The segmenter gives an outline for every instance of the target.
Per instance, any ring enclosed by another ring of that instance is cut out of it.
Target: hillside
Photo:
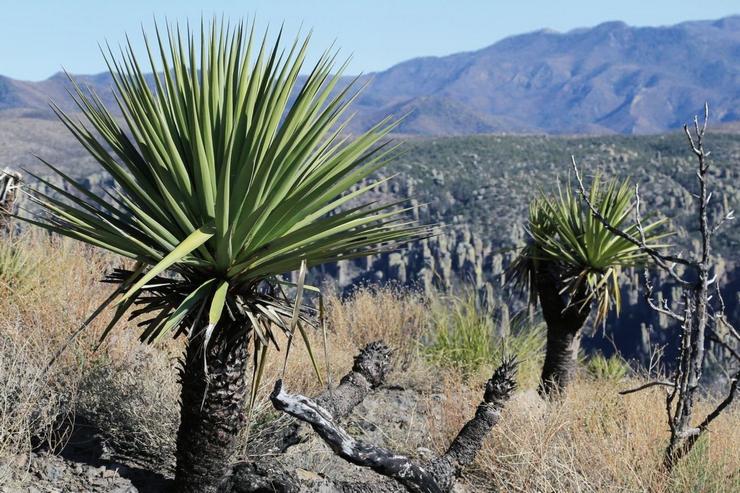
[[[529,201],[540,191],[554,191],[558,180],[565,186],[570,172],[570,155],[576,157],[587,176],[602,173],[607,176],[631,177],[640,184],[646,210],[668,216],[679,233],[671,240],[685,248],[692,247],[686,236],[695,226],[690,220],[693,208],[693,163],[683,135],[676,133],[651,136],[557,137],[553,136],[481,136],[408,139],[403,145],[399,157],[382,173],[398,175],[378,190],[373,198],[384,201],[408,198],[417,207],[414,213],[421,221],[441,224],[440,235],[413,245],[403,251],[327,266],[312,274],[312,283],[328,282],[345,292],[362,282],[384,283],[389,282],[421,287],[446,289],[463,287],[477,291],[483,297],[493,297],[497,317],[510,317],[523,307],[522,300],[501,287],[502,276],[525,239],[526,212]],[[668,320],[653,313],[641,302],[639,272],[628,272],[623,278],[625,306],[623,317],[609,319],[606,332],[600,331],[584,343],[587,348],[613,352],[612,337],[625,357],[647,362],[653,345],[669,341],[675,329]],[[734,133],[710,132],[707,144],[713,155],[713,172],[718,180],[711,213],[718,215],[740,203],[740,135]],[[732,225],[715,239],[730,318],[736,320],[740,315],[740,301],[735,294],[740,288],[740,230]],[[62,143],[50,139],[43,154],[89,187],[111,186],[105,175],[93,172],[94,164],[73,146],[65,153]],[[663,293],[669,301],[674,296],[669,284]],[[33,171],[44,172],[43,167],[31,161]]]
[[[20,239],[24,254],[37,258],[34,269],[16,273],[12,290],[0,283],[0,332],[0,397],[11,404],[0,407],[0,492],[160,493],[169,487],[174,467],[175,436],[179,423],[178,357],[182,354],[182,341],[165,340],[153,347],[139,344],[136,322],[122,321],[99,350],[92,351],[114,310],[110,308],[78,337],[44,379],[39,377],[52,355],[109,292],[98,283],[100,272],[113,261],[110,255],[67,241],[52,241],[42,236]],[[368,393],[341,423],[352,436],[422,461],[445,451],[461,426],[475,414],[486,382],[501,359],[502,344],[498,338],[483,347],[481,360],[472,351],[477,340],[458,340],[450,352],[430,343],[442,332],[469,329],[490,335],[502,326],[477,314],[475,306],[453,299],[428,300],[413,292],[370,288],[342,300],[330,294],[326,299],[328,339],[317,330],[308,331],[323,374],[331,375],[322,385],[315,376],[311,361],[302,344],[295,344],[285,371],[282,352],[270,352],[248,433],[240,434],[236,462],[267,460],[277,468],[298,469],[303,478],[379,482],[383,477],[340,460],[310,429],[283,454],[276,454],[274,446],[292,421],[274,410],[267,397],[276,379],[283,378],[288,388],[314,397],[352,370],[354,355],[369,342],[384,339],[393,350],[384,384]],[[709,438],[671,476],[657,471],[668,436],[661,388],[621,397],[617,392],[646,381],[621,363],[616,371],[604,372],[603,358],[586,361],[566,400],[550,403],[540,400],[536,391],[545,335],[534,326],[508,341],[521,362],[518,390],[454,490],[459,493],[502,491],[679,492],[726,492],[738,490],[740,411],[735,405],[713,423]],[[704,413],[715,402],[702,394],[696,405]],[[40,442],[62,450],[58,456],[33,446]],[[245,482],[243,491],[275,491]],[[301,491],[346,491],[319,488]]]
[[[378,200],[411,199],[420,220],[442,224],[440,235],[397,252],[354,262],[341,262],[313,273],[313,282],[330,281],[344,291],[362,282],[389,282],[446,289],[465,285],[486,296],[494,292],[499,317],[507,317],[522,308],[522,303],[501,287],[502,276],[525,238],[526,206],[539,189],[553,190],[558,179],[566,182],[573,154],[590,176],[600,171],[609,176],[631,176],[641,184],[647,208],[667,214],[679,232],[674,242],[688,249],[687,234],[695,226],[687,222],[692,206],[693,169],[683,136],[678,133],[650,135],[555,136],[543,132],[643,133],[669,129],[675,132],[707,97],[711,103],[710,140],[719,184],[713,202],[713,215],[722,213],[740,203],[740,138],[734,110],[739,100],[740,62],[740,16],[713,22],[692,22],[664,28],[632,28],[616,22],[562,34],[544,30],[510,38],[482,50],[443,57],[411,60],[376,75],[366,94],[357,101],[355,130],[387,113],[409,114],[400,128],[406,141],[402,155],[384,172],[400,174],[377,191]],[[32,154],[48,159],[89,187],[110,186],[107,178],[43,106],[45,97],[52,97],[68,110],[74,107],[64,96],[65,78],[59,74],[46,81],[29,83],[0,78],[0,165],[47,173]],[[615,334],[617,346],[628,357],[646,361],[652,345],[671,339],[670,324],[640,305],[638,273],[625,274],[625,298],[630,309],[622,320],[609,320],[608,334]],[[730,315],[740,316],[738,253],[740,230],[732,226],[716,241]],[[108,75],[85,76],[80,79],[100,92],[107,103],[112,104]],[[585,346],[612,352],[611,344],[602,335]],[[482,135],[505,129],[508,135]],[[511,132],[541,132],[533,135],[515,135]],[[429,135],[474,133],[474,136]],[[632,98],[626,107],[618,98]],[[665,298],[673,297],[668,285]],[[696,64],[686,54],[702,61]]]
[[[716,121],[729,122],[740,120],[740,15],[713,21],[688,22],[668,27],[632,27],[620,22],[611,22],[563,33],[545,30],[509,37],[483,49],[441,57],[416,58],[362,78],[371,83],[354,107],[358,113],[352,130],[364,129],[386,115],[410,115],[399,128],[400,133],[416,135],[463,135],[493,132],[571,134],[643,134],[664,132],[675,128],[707,100],[712,103]],[[29,130],[21,140],[32,139],[33,120],[51,116],[46,104],[50,97],[66,109],[75,109],[66,94],[66,77],[60,73],[46,80],[38,82],[19,81],[0,76],[0,121],[13,117],[15,125]],[[76,77],[100,93],[107,103],[112,103],[109,77],[105,74]]]
[[[368,91],[355,95],[326,54],[310,75],[299,75],[309,36],[283,49],[281,32],[273,49],[244,42],[244,26],[221,16],[181,33],[164,29],[173,49],[143,73],[133,49],[108,64],[125,72],[23,82],[0,76],[0,454],[0,493],[291,493],[678,492],[740,492],[740,334],[740,233],[734,215],[740,201],[740,17],[635,29],[619,21],[562,33],[546,30],[511,37],[479,51],[410,60],[386,71],[359,77]],[[394,10],[405,35],[411,25]],[[40,65],[42,55],[18,59]],[[442,13],[433,18],[457,28]],[[365,19],[365,29],[386,25]],[[52,15],[55,26],[74,26]]]

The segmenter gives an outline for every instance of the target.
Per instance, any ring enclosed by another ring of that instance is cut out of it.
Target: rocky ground
[[[11,464],[5,464],[6,470],[10,470],[11,481],[0,487],[0,493],[85,493],[90,492],[137,493],[152,493],[167,490],[168,479],[164,473],[150,471],[131,462],[111,460],[116,455],[105,447],[102,435],[83,426],[78,427],[60,456],[44,452],[31,453],[30,457],[19,457]],[[399,386],[386,386],[368,396],[343,423],[347,430],[364,440],[422,458],[432,457],[429,431],[444,395],[434,392],[423,392]],[[311,435],[309,440],[294,446],[277,460],[286,466],[296,470],[306,478],[319,477],[363,481],[371,480],[375,473],[352,465],[336,457],[325,444]]]
[[[0,493],[59,493],[88,492],[133,493],[148,490],[135,487],[131,479],[131,469],[123,465],[115,465],[111,464],[98,466],[77,462],[47,453],[33,453],[28,457],[18,457],[13,465],[15,468],[7,485],[0,487]]]
[[[42,450],[34,452],[27,456],[18,456],[9,464],[0,464],[0,484],[0,493],[156,493],[167,489],[168,478],[164,474],[149,470],[144,466],[137,465],[134,460],[122,460],[115,458],[115,452],[105,445],[106,441],[103,434],[83,423],[77,422],[68,442],[59,455]]]

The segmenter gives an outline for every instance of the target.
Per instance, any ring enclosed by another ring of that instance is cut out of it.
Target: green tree
[[[249,348],[253,356],[253,379],[257,379],[269,344],[277,344],[272,330],[281,330],[291,337],[297,329],[303,336],[307,317],[300,307],[300,293],[294,303],[285,296],[279,275],[325,263],[367,255],[428,234],[429,229],[407,222],[397,204],[375,205],[360,200],[378,184],[364,181],[387,162],[395,147],[381,143],[394,126],[387,119],[353,139],[347,138],[345,112],[357,93],[354,82],[346,84],[341,76],[343,66],[335,72],[335,53],[325,52],[305,77],[301,76],[310,36],[299,37],[284,50],[280,34],[274,44],[255,38],[254,28],[241,24],[232,27],[214,22],[201,24],[198,34],[168,26],[164,32],[157,28],[155,43],[146,42],[149,76],[129,43],[117,57],[109,47],[105,56],[116,90],[115,95],[125,126],[104,105],[100,97],[79,87],[71,77],[75,99],[87,122],[81,122],[54,106],[58,117],[115,182],[116,188],[105,194],[95,194],[51,164],[46,163],[68,186],[60,187],[37,176],[53,193],[35,192],[35,199],[49,214],[30,223],[136,260],[132,270],[118,270],[107,279],[119,285],[110,300],[118,299],[115,314],[103,337],[127,311],[140,320],[142,341],[152,343],[170,335],[187,337],[187,347],[181,366],[181,423],[177,438],[176,492],[214,492],[234,451],[248,393],[246,374]]]
[[[566,388],[574,374],[583,326],[593,310],[595,325],[604,323],[612,307],[619,313],[621,306],[619,276],[624,268],[638,265],[648,258],[632,243],[611,233],[568,188],[559,187],[557,195],[542,195],[530,204],[528,227],[529,241],[510,268],[512,283],[528,288],[530,304],[539,303],[547,328],[546,354],[541,377],[540,392],[548,395]],[[628,180],[603,183],[596,177],[590,191],[590,199],[615,227],[623,227],[633,210],[634,193]],[[644,226],[645,241],[653,247],[658,247],[657,241],[666,235],[655,230],[664,222],[660,220]],[[636,224],[628,228],[631,234],[639,234]]]

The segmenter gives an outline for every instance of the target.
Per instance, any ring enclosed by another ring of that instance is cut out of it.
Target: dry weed
[[[663,397],[658,390],[621,397],[617,392],[627,384],[611,381],[583,379],[574,384],[562,401],[545,403],[532,388],[520,391],[507,408],[500,423],[493,429],[471,470],[469,480],[479,491],[551,492],[556,491],[591,492],[674,492],[679,491],[726,492],[737,491],[737,477],[732,477],[740,468],[740,453],[735,445],[740,442],[740,431],[737,426],[740,414],[736,408],[714,424],[707,444],[694,454],[669,478],[659,471],[668,436]],[[460,427],[473,414],[480,391],[463,388],[453,379],[448,379],[443,418],[436,441],[437,448],[442,451]],[[706,401],[701,407],[710,407]]]

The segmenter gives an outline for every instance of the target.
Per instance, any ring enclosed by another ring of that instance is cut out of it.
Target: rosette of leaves
[[[558,186],[557,193],[552,195],[543,193],[530,204],[527,232],[530,240],[510,268],[511,282],[528,290],[530,303],[540,305],[548,330],[548,340],[540,390],[545,393],[564,389],[572,377],[577,360],[581,331],[592,311],[594,325],[604,324],[612,308],[618,315],[621,309],[621,295],[620,276],[625,268],[640,266],[650,259],[631,242],[613,233],[597,218],[592,214],[587,204],[576,196],[571,188]],[[590,187],[589,200],[603,215],[608,224],[638,238],[644,236],[644,242],[654,248],[665,247],[659,241],[668,235],[660,227],[666,220],[659,219],[640,226],[631,220],[635,205],[635,192],[629,180],[602,181],[598,175]]]

